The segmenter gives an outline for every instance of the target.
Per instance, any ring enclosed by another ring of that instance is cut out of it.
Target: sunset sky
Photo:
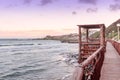
[[[103,23],[107,26],[109,25],[120,18],[120,0],[0,0],[0,38],[28,38],[39,37],[43,37],[46,35],[59,35],[63,34],[76,33],[77,31],[77,26],[75,25],[82,24]]]

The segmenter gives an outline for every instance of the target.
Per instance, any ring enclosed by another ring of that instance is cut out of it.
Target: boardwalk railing
[[[112,43],[112,44],[119,54],[120,56],[120,43],[116,41],[111,40],[107,40]]]
[[[79,66],[77,66],[73,75],[72,80],[99,80],[101,68],[103,63],[104,58],[104,54],[105,50],[103,46],[102,46],[90,56],[84,61],[82,63],[81,62]]]

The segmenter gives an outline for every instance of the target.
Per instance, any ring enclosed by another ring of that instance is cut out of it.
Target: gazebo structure
[[[105,46],[105,25],[103,24],[92,24],[88,25],[78,25],[79,29],[79,58],[78,63],[80,63],[84,61],[86,59],[99,48],[101,47],[99,46]],[[89,33],[90,29],[100,29],[100,34],[98,39],[96,39],[90,38]],[[82,32],[83,28],[85,32],[85,37],[83,40],[82,36]]]

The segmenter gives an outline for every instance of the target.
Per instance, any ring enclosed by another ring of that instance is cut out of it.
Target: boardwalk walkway
[[[101,76],[100,80],[120,80],[120,56],[112,45],[112,44],[108,42],[106,48],[105,58],[103,64],[103,66],[101,72]]]

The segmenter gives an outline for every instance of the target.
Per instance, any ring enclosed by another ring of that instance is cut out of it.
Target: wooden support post
[[[120,36],[119,25],[118,27],[117,25],[118,33],[118,42],[120,38]]]
[[[105,47],[105,26],[104,25],[100,25],[101,30],[100,31],[100,45]]]
[[[79,56],[78,63],[82,62],[81,61],[81,41],[82,43],[81,36],[82,38],[81,31],[81,26],[79,26]]]
[[[86,31],[86,40],[88,44],[88,35],[89,33],[87,28]]]

